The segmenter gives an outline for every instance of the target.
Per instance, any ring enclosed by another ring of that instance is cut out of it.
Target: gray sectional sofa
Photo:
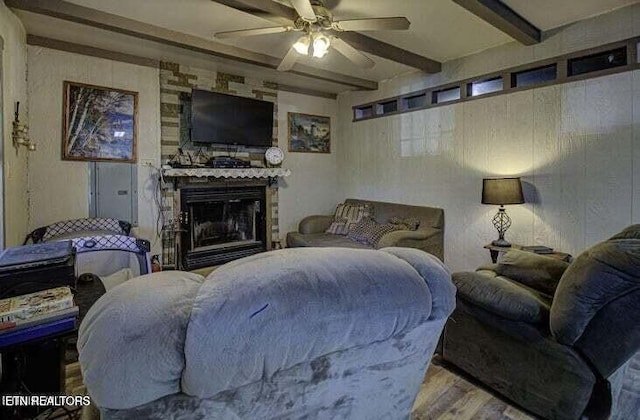
[[[383,236],[377,245],[378,249],[391,246],[417,248],[425,251],[444,261],[444,210],[440,208],[418,206],[358,199],[348,199],[344,202],[349,204],[368,203],[373,207],[373,217],[377,223],[387,223],[392,217],[409,218],[416,218],[421,222],[416,231],[402,230],[389,233]],[[287,247],[328,247],[371,248],[371,246],[354,241],[344,235],[337,235],[324,233],[333,221],[333,215],[314,215],[304,218],[299,224],[298,232],[288,232],[286,239]]]

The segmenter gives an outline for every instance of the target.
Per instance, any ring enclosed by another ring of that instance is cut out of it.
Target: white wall
[[[139,235],[152,241],[154,254],[161,251],[160,240],[154,241],[157,209],[154,201],[155,172],[143,164],[150,161],[158,168],[160,159],[159,70],[129,64],[37,47],[28,46],[29,79],[29,100],[32,111],[31,136],[38,144],[38,150],[32,154],[29,167],[30,210],[31,218],[29,230],[60,220],[87,217],[88,205],[89,171],[87,163],[61,160],[62,88],[65,80],[130,90],[139,92],[138,162],[139,188]],[[292,176],[280,180],[279,199],[279,220],[281,236],[296,228],[301,218],[311,214],[333,213],[337,200],[335,189],[337,182],[337,101],[280,91],[278,97],[279,143],[286,154],[283,166],[292,170]],[[288,153],[287,148],[287,111],[332,116],[332,154],[302,153]]]
[[[490,221],[497,208],[480,204],[482,177],[515,175],[524,178],[527,204],[506,208],[514,222],[506,238],[516,243],[544,244],[576,255],[589,246],[612,235],[628,224],[640,222],[640,71],[631,72],[522,92],[356,123],[350,122],[351,106],[556,55],[640,34],[640,4],[555,31],[540,45],[531,48],[510,44],[445,64],[443,74],[427,77],[413,73],[384,83],[378,92],[339,95],[340,119],[338,135],[342,140],[338,166],[342,197],[355,197],[441,207],[446,210],[445,261],[452,270],[472,269],[489,260],[489,253],[481,247],[498,236]]]
[[[28,118],[26,72],[26,37],[24,29],[17,17],[5,6],[4,1],[0,0],[0,36],[3,40],[4,46],[2,53],[2,109],[0,117],[2,121],[2,148],[0,148],[0,156],[3,164],[0,168],[0,172],[4,180],[2,192],[3,211],[0,209],[0,216],[4,215],[4,242],[2,238],[3,228],[0,226],[0,246],[13,246],[21,244],[27,232],[28,216],[26,209],[28,204],[27,185],[27,156],[29,152],[23,146],[17,151],[13,146],[11,134],[16,102],[21,102],[20,118],[21,122],[28,123]]]
[[[156,219],[158,210],[154,200],[155,172],[145,164],[150,163],[158,169],[160,165],[160,143],[159,74],[157,69],[38,47],[28,46],[28,74],[31,138],[38,144],[38,150],[31,154],[29,164],[30,216],[30,229],[62,220],[89,217],[89,164],[85,162],[62,161],[61,156],[63,81],[70,81],[128,90],[138,92],[138,119],[137,138],[138,168],[138,222],[137,235],[152,242],[152,253],[160,253],[161,242],[156,235]]]
[[[341,145],[337,133],[337,104],[335,100],[279,91],[278,96],[278,143],[285,153],[285,159],[282,166],[292,170],[292,175],[279,181],[279,223],[280,233],[283,238],[290,231],[296,231],[299,222],[303,217],[315,214],[333,214],[338,198],[336,188],[338,183],[337,172],[337,157],[340,152]],[[331,154],[315,153],[288,152],[288,112],[297,112],[331,117]]]

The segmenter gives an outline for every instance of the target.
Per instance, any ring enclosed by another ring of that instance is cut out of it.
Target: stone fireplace
[[[180,201],[181,189],[190,188],[196,185],[212,188],[224,188],[241,185],[250,186],[259,186],[265,190],[265,209],[261,217],[265,219],[264,228],[266,232],[262,240],[267,250],[271,249],[272,241],[279,241],[278,214],[278,186],[273,181],[278,175],[255,173],[264,170],[264,150],[241,147],[231,149],[227,147],[203,144],[194,145],[190,141],[189,115],[185,111],[192,89],[207,90],[270,101],[274,103],[274,119],[273,146],[277,145],[278,133],[277,103],[278,89],[277,84],[266,81],[168,62],[160,63],[161,159],[164,164],[173,159],[180,148],[194,156],[200,156],[204,162],[210,157],[231,155],[251,162],[252,168],[238,175],[232,170],[187,169],[183,171],[163,170],[163,174],[168,182],[162,190],[161,214],[159,219],[162,223],[162,264],[165,269],[177,269],[183,265],[181,253],[185,244],[190,245],[191,238],[185,236],[184,229],[190,227],[179,219],[184,216]],[[214,239],[208,238],[203,242],[210,243]],[[204,224],[199,229],[207,228]],[[205,248],[213,245],[208,243]]]
[[[168,214],[165,216],[171,227],[163,229],[164,261],[166,268],[188,270],[223,264],[229,261],[272,249],[279,241],[278,218],[278,178],[290,176],[291,170],[280,168],[231,168],[227,169],[205,168],[167,168],[162,169],[163,179],[167,180],[165,194],[169,196],[164,201]]]
[[[180,262],[183,269],[189,270],[222,264],[229,261],[262,252],[267,249],[266,188],[262,186],[213,186],[208,185],[180,188],[180,213],[178,217],[181,223],[179,250]]]

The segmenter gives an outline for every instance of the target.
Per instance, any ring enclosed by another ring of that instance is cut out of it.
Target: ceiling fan
[[[219,32],[214,35],[218,39],[243,37],[288,32],[302,32],[302,36],[293,44],[284,57],[277,68],[280,71],[286,71],[292,68],[300,55],[310,55],[317,58],[323,57],[331,47],[354,63],[365,68],[370,68],[374,66],[375,62],[340,37],[340,33],[350,31],[395,30],[407,30],[410,26],[409,20],[405,17],[394,17],[336,20],[331,13],[324,5],[321,0],[290,0],[291,5],[295,10],[297,17],[291,25],[253,29]]]

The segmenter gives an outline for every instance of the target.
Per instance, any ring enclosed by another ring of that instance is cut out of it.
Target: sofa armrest
[[[391,232],[384,235],[380,240],[376,246],[378,249],[388,247],[407,247],[420,249],[434,255],[442,261],[444,257],[444,235],[442,229],[428,227],[424,227],[414,231],[404,230]]]
[[[299,225],[298,229],[299,233],[305,234],[322,233],[328,229],[334,219],[334,215],[311,215],[313,216],[308,216],[302,219]]]
[[[427,240],[432,237],[433,237],[442,232],[440,229],[432,228],[422,228],[415,231],[405,230],[394,231],[386,234],[379,240],[377,247],[379,248],[399,246],[400,242],[407,240]]]
[[[500,276],[491,271],[484,270],[479,272],[461,272],[453,274],[452,280],[456,287],[458,297],[474,305],[501,317],[515,321],[521,321],[531,323],[547,323],[549,318],[550,301],[535,291],[525,288],[505,277]]]

